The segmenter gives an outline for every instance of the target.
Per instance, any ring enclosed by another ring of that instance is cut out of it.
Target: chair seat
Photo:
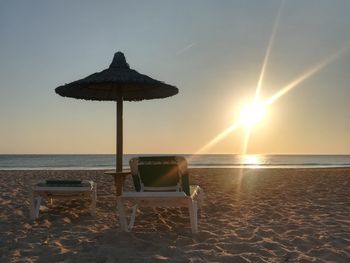
[[[38,218],[40,210],[40,206],[43,199],[51,199],[51,203],[53,198],[62,199],[73,199],[85,197],[91,197],[91,214],[94,216],[96,212],[97,186],[95,182],[86,180],[82,180],[79,184],[75,183],[71,183],[66,180],[54,180],[54,183],[49,183],[46,181],[41,181],[37,183],[31,188],[30,193],[30,218],[34,219]]]
[[[187,196],[186,193],[182,191],[180,192],[172,191],[174,192],[164,191],[158,191],[138,192],[123,192],[121,197],[124,198],[155,198],[159,197],[164,198],[185,197],[190,198],[196,198],[194,197],[200,193],[198,192],[202,189],[197,185],[191,185],[190,188],[190,196]]]
[[[123,198],[134,198],[132,197],[139,198],[146,198],[150,197],[155,198],[160,197],[164,198],[183,197],[187,197],[185,193],[183,192],[123,192],[122,195]]]

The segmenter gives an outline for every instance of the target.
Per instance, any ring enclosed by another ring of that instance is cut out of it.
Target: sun
[[[247,105],[243,107],[243,108],[240,115],[240,122],[244,125],[249,128],[261,121],[265,115],[266,111],[266,107],[263,103],[259,102],[254,102],[252,103]]]

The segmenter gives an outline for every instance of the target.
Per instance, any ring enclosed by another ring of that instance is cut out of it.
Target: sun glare
[[[240,118],[240,122],[249,128],[256,124],[262,120],[266,112],[266,108],[264,105],[264,104],[256,102],[256,103],[249,104],[244,107],[241,113]]]
[[[241,156],[242,162],[243,164],[248,165],[258,165],[263,163],[261,157],[258,155],[246,154]]]
[[[282,88],[270,97],[263,101],[261,100],[260,96],[263,85],[264,76],[265,76],[269,58],[271,53],[273,44],[276,34],[282,12],[286,0],[282,0],[280,6],[269,41],[260,73],[253,102],[243,107],[237,121],[220,133],[196,152],[196,154],[205,152],[211,147],[219,142],[229,134],[237,130],[243,126],[246,128],[243,143],[243,149],[242,154],[246,154],[248,151],[248,146],[251,132],[254,126],[263,119],[266,114],[267,107],[286,94],[291,90],[297,87],[306,80],[310,78],[338,58],[350,51],[349,43],[342,48],[338,50],[301,74],[300,76]]]

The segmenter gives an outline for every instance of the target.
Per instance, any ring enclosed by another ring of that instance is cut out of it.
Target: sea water
[[[190,168],[318,168],[341,167],[350,167],[350,155],[246,155],[224,154],[203,154],[199,155],[183,154],[179,154],[186,158]],[[115,155],[110,154],[72,155],[57,155],[28,154],[24,155],[0,155],[0,170],[43,170],[50,169],[57,170],[62,169],[76,170],[111,169],[115,168]],[[149,155],[145,154],[125,154],[123,158],[123,167],[128,169],[128,163],[131,158],[141,156],[161,156],[165,154],[154,154]]]

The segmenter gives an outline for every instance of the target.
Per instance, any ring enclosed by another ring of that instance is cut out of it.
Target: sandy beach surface
[[[200,185],[204,190],[206,195],[199,225],[199,234],[192,235],[188,215],[187,209],[144,208],[138,212],[133,232],[127,233],[120,231],[116,209],[115,195],[112,178],[101,171],[0,171],[0,262],[171,262],[350,262],[350,169],[258,169],[241,171],[237,169],[191,169],[191,183]],[[89,200],[55,201],[52,205],[46,202],[41,209],[39,220],[33,221],[29,220],[29,188],[35,181],[50,178],[74,178],[95,180],[98,186],[97,217],[93,218],[89,213]],[[126,182],[126,188],[130,190],[131,182],[129,178]]]

